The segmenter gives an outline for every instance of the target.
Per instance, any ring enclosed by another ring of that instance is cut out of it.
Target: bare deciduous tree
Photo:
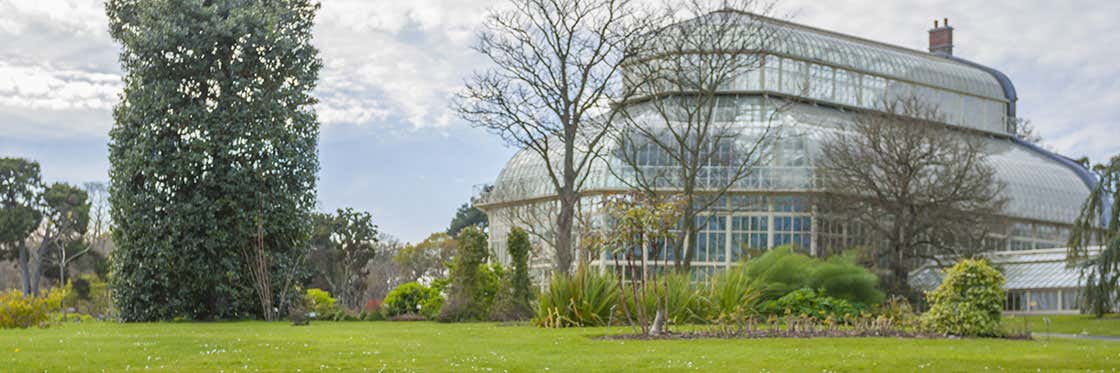
[[[851,128],[843,128],[823,143],[817,164],[820,186],[825,192],[818,205],[822,214],[843,220],[862,229],[881,266],[890,270],[885,282],[895,294],[908,294],[907,274],[919,260],[966,255],[983,246],[990,233],[1004,231],[1006,222],[997,217],[1007,201],[1002,196],[1003,184],[996,179],[995,170],[987,163],[984,136],[945,126],[938,109],[913,96],[884,102],[882,111],[869,111],[856,114]]]
[[[692,241],[705,224],[697,219],[742,181],[764,160],[765,150],[778,134],[770,124],[782,105],[766,100],[758,100],[756,107],[770,106],[776,110],[753,110],[753,118],[742,114],[744,98],[729,93],[741,78],[762,67],[764,50],[779,37],[775,28],[766,26],[760,14],[770,14],[773,4],[754,0],[722,1],[717,5],[705,0],[693,0],[682,3],[668,3],[657,29],[644,36],[652,40],[624,68],[627,87],[612,134],[616,147],[611,156],[620,161],[610,171],[632,189],[648,195],[650,200],[659,200],[655,195],[669,193],[678,195],[682,202],[680,234],[674,235],[672,245],[674,266],[679,270],[688,270],[693,258]]]
[[[1022,140],[1033,144],[1041,146],[1043,139],[1031,121],[1023,118],[1014,118],[1011,122],[1013,127],[1015,136],[1016,136]]]
[[[377,253],[367,266],[368,276],[366,280],[368,284],[365,294],[366,299],[373,299],[380,300],[385,298],[389,291],[406,282],[414,280],[397,264],[395,258],[406,245],[398,239],[387,234],[381,233],[378,239],[376,251]]]
[[[467,80],[465,89],[459,94],[455,108],[464,119],[499,136],[508,144],[530,150],[541,158],[559,202],[560,210],[556,217],[555,270],[569,273],[573,259],[573,223],[576,207],[588,170],[607,131],[605,123],[592,119],[603,112],[608,99],[619,87],[619,69],[627,54],[628,44],[640,29],[630,0],[524,0],[511,2],[509,10],[491,12],[484,25],[476,48],[493,66]]]
[[[546,259],[556,255],[547,249],[556,247],[558,233],[555,222],[561,210],[561,202],[551,199],[537,199],[527,202],[508,205],[491,211],[493,221],[503,223],[507,227],[518,227],[526,231],[533,241],[544,245],[534,244],[530,254],[530,263],[539,268]],[[572,256],[578,265],[584,265],[598,258],[597,248],[585,242],[584,236],[591,233],[594,204],[588,202],[586,197],[576,200],[571,226],[574,237],[578,237],[578,246],[573,243],[572,251],[580,254],[579,258]],[[514,183],[505,185],[503,192],[512,195],[530,195],[534,193],[532,186]]]

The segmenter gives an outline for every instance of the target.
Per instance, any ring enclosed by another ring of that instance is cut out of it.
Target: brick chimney
[[[943,24],[939,24],[938,20],[934,20],[934,28],[929,30],[929,50],[931,53],[945,55],[953,55],[953,28],[949,26],[947,17],[945,18]]]

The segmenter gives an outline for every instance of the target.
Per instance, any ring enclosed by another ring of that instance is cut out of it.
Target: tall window
[[[727,216],[722,216],[711,215],[707,216],[697,216],[697,225],[703,225],[703,229],[697,233],[695,243],[693,247],[693,260],[697,262],[721,262],[726,260],[726,228]]]

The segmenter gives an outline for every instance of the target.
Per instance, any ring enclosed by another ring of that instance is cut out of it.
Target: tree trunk
[[[557,218],[556,256],[556,271],[560,273],[566,274],[570,273],[571,266],[573,258],[572,238],[573,222],[575,210],[575,202],[574,193],[568,187],[560,192],[560,212]]]
[[[31,294],[31,284],[30,279],[28,251],[25,241],[21,240],[18,245],[19,257],[19,265],[21,273],[22,287],[22,291],[25,296]]]
[[[31,274],[31,294],[38,296],[39,292],[39,285],[42,275],[42,262],[41,258],[32,260],[34,265],[34,269]]]
[[[649,331],[649,336],[656,336],[662,334],[663,325],[665,316],[663,311],[660,306],[659,306],[655,314],[655,317]]]
[[[679,250],[682,250],[682,255],[678,256],[676,261],[678,272],[687,273],[690,269],[693,256],[692,246],[695,242],[696,230],[696,211],[694,211],[694,205],[695,201],[694,194],[694,189],[691,185],[686,185],[685,190],[685,200],[682,215],[681,244]],[[683,256],[683,263],[679,258]]]

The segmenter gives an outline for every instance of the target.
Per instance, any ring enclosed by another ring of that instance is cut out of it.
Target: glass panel
[[[835,101],[841,104],[853,106],[859,106],[858,93],[858,75],[847,70],[837,69],[835,73]]]
[[[1061,291],[1062,299],[1062,309],[1067,310],[1074,310],[1079,309],[1080,301],[1081,289],[1066,289]]]
[[[814,64],[810,64],[810,80],[809,84],[810,92],[810,97],[821,100],[828,101],[832,101],[833,97],[833,70],[831,67]]]
[[[1031,292],[1030,296],[1031,298],[1031,310],[1034,311],[1058,310],[1058,295],[1057,291],[1049,290],[1036,290]]]
[[[807,79],[807,68],[806,63],[795,60],[782,58],[781,92],[801,96],[806,96],[808,86]]]

